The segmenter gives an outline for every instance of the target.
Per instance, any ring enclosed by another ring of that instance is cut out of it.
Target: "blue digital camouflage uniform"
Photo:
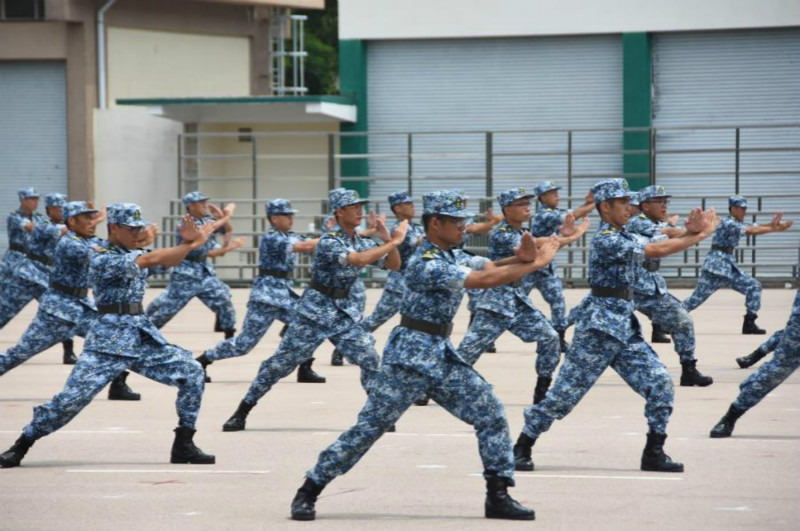
[[[208,258],[208,252],[220,246],[213,238],[209,238],[203,247],[191,251],[181,263],[173,268],[168,286],[147,308],[147,313],[153,323],[160,329],[168,322],[194,297],[198,297],[202,303],[216,314],[220,331],[232,331],[236,325],[236,316],[229,287],[217,277],[213,265]],[[185,204],[209,199],[198,192],[191,192],[184,197]],[[213,217],[208,216],[193,221],[200,226],[216,221]],[[180,226],[175,229],[175,245],[179,245],[182,241],[180,234]],[[222,234],[226,230],[221,227],[215,234]]]
[[[398,312],[405,292],[404,274],[408,261],[414,253],[420,241],[424,236],[424,230],[421,224],[409,222],[405,239],[398,248],[402,263],[399,271],[391,271],[388,275],[383,292],[372,314],[364,319],[363,324],[367,330],[373,331],[382,325]],[[412,198],[404,191],[389,195],[390,207],[406,202],[411,202]],[[401,222],[398,218],[389,230],[393,232]]]
[[[670,375],[654,351],[643,339],[639,323],[634,314],[634,302],[625,298],[596,296],[591,294],[584,300],[573,341],[567,351],[564,363],[545,399],[537,405],[527,407],[524,412],[525,422],[523,433],[534,439],[549,429],[553,422],[566,416],[589,390],[607,367],[611,366],[627,384],[646,400],[645,413],[651,433],[664,434],[673,406],[674,391]],[[644,245],[626,230],[616,228],[603,221],[590,244],[588,283],[594,288],[619,290],[632,289],[644,254]],[[610,179],[596,184],[592,189],[596,204],[611,198],[627,196],[627,184],[621,179]]]
[[[100,315],[90,325],[83,351],[67,380],[64,389],[45,404],[34,408],[34,420],[22,431],[26,437],[38,439],[63,427],[87,405],[97,393],[119,374],[128,369],[161,383],[179,388],[176,405],[181,427],[194,429],[204,387],[204,375],[200,364],[193,360],[190,352],[168,342],[144,313],[134,314],[105,313]],[[109,244],[101,248],[91,257],[90,280],[98,308],[123,304],[141,305],[147,284],[146,279],[154,270],[140,268],[136,261],[146,250],[130,250]],[[107,206],[108,223],[137,227],[149,225],[141,216],[138,204],[118,203]]]
[[[745,295],[747,314],[757,314],[761,304],[761,284],[755,279],[738,268],[734,255],[735,249],[739,244],[741,237],[746,235],[747,225],[730,216],[721,221],[714,233],[712,240],[712,248],[706,256],[702,268],[695,290],[683,303],[686,310],[690,312],[699,306],[717,290],[724,287],[730,287],[739,293]],[[740,196],[732,196],[729,200],[729,205],[747,207],[746,199]]]
[[[669,330],[674,340],[675,349],[682,362],[695,360],[695,338],[693,322],[687,311],[676,297],[668,293],[665,279],[655,270],[649,270],[644,267],[659,268],[660,259],[646,258],[637,272],[637,278],[634,288],[634,301],[636,309],[648,317],[655,325],[659,325]],[[667,227],[666,223],[652,221],[643,213],[630,219],[625,230],[640,237],[643,244],[667,239],[667,236],[661,233],[662,228]]]
[[[558,332],[563,332],[567,327],[566,306],[563,294],[563,285],[557,273],[557,266],[555,260],[546,267],[534,272],[525,279],[528,287],[528,294],[534,288],[538,289],[545,300],[551,307],[551,321],[554,329]],[[533,217],[531,224],[531,234],[535,237],[546,237],[556,234],[565,221],[567,210],[547,207],[542,204]],[[545,181],[535,188],[537,197],[549,191],[561,188],[549,181]]]
[[[461,359],[447,336],[431,334],[399,325],[391,333],[384,352],[382,367],[375,380],[365,405],[359,414],[357,424],[346,431],[320,455],[316,466],[308,472],[308,478],[318,485],[324,485],[350,469],[421,394],[426,393],[453,415],[474,427],[478,438],[480,454],[486,474],[513,478],[514,464],[507,422],[502,404],[494,394],[491,386],[467,363]],[[411,259],[406,269],[407,293],[401,305],[401,313],[405,316],[431,323],[446,324],[451,322],[463,298],[465,281],[472,269],[481,269],[488,259],[470,256],[458,249],[444,250],[425,240]],[[425,212],[439,212],[460,217],[467,215],[451,192],[435,192],[424,196]]]
[[[90,258],[101,241],[96,237],[85,238],[71,232],[58,241],[54,255],[54,266],[50,276],[51,284],[41,298],[36,316],[22,336],[18,344],[4,352],[0,352],[0,376],[55,344],[70,339],[76,335],[84,337],[96,315],[95,305],[88,296]],[[84,202],[72,202],[65,207],[65,218],[82,213],[92,213],[97,211],[89,208]]]
[[[275,354],[263,362],[244,399],[248,404],[256,404],[279,380],[288,375],[299,365],[312,357],[314,351],[325,339],[329,339],[347,360],[361,367],[361,383],[367,391],[370,380],[378,370],[380,360],[374,348],[374,338],[359,325],[363,315],[357,302],[349,291],[340,298],[324,294],[313,287],[316,282],[322,289],[351,290],[362,268],[347,263],[347,257],[350,253],[367,251],[377,245],[373,240],[361,237],[357,232],[351,237],[338,227],[321,237],[316,247],[312,265],[311,286],[305,290],[296,305],[293,319],[285,333]],[[355,191],[338,188],[330,191],[331,210],[367,201],[359,198]],[[374,264],[383,268],[383,258]]]
[[[263,337],[271,324],[276,319],[286,323],[291,321],[294,307],[299,297],[292,289],[291,275],[295,266],[295,258],[294,245],[303,238],[293,232],[284,233],[274,228],[262,235],[259,247],[259,266],[260,274],[254,280],[248,303],[248,308],[241,331],[237,336],[218,343],[214,348],[205,352],[206,358],[210,361],[242,356],[250,352]],[[266,208],[267,216],[282,214],[293,214],[297,212],[286,199],[276,199],[267,203]],[[285,272],[288,276],[281,279],[270,272]]]
[[[525,342],[538,342],[537,349],[536,374],[541,377],[551,377],[558,363],[560,352],[559,337],[547,319],[533,304],[525,289],[523,281],[519,281],[515,285],[507,284],[486,290],[476,303],[475,317],[457,350],[461,358],[471,364],[476,363],[480,356],[504,331],[508,330]],[[504,221],[489,234],[489,260],[497,261],[514,255],[514,250],[519,244],[524,232]],[[515,189],[505,193],[499,200],[502,206],[506,206],[515,200],[528,197],[522,189]],[[521,194],[508,193],[521,190]],[[503,204],[505,195],[508,200]]]

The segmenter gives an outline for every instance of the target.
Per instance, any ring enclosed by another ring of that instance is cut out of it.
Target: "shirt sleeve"
[[[472,270],[467,266],[455,264],[442,259],[434,259],[428,260],[423,259],[415,260],[411,265],[407,281],[411,282],[416,286],[423,290],[428,290],[445,289],[451,291],[458,291],[463,289],[466,278]]]
[[[347,265],[347,256],[353,251],[352,247],[345,245],[343,241],[336,237],[326,234],[319,242],[316,247],[316,256],[319,263],[328,266],[336,266]]]
[[[631,259],[635,255],[644,256],[644,250],[646,243],[633,239],[629,239],[620,235],[619,233],[613,233],[611,234],[602,234],[595,240],[595,251],[600,259],[606,262],[613,263],[621,263]]]
[[[96,253],[91,262],[91,276],[95,283],[99,281],[107,281],[118,278],[135,278],[142,275],[143,271],[136,262],[137,258],[145,252],[143,251],[135,251],[123,254],[106,252]]]

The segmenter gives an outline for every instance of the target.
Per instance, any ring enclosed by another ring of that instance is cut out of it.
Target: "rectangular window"
[[[17,20],[44,20],[44,0],[0,0],[0,20],[6,20],[10,21]]]

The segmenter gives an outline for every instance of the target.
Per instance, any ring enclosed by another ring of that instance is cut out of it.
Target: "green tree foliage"
[[[338,0],[326,0],[324,10],[296,10],[295,13],[307,15],[308,19],[305,24],[305,45],[308,55],[305,60],[305,82],[310,94],[339,94],[338,77]],[[291,66],[289,69],[291,77]]]

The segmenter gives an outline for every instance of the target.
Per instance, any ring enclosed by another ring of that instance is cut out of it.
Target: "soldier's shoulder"
[[[440,257],[442,251],[438,248],[432,247],[423,251],[422,251],[420,255],[421,259],[427,261],[436,259]]]

